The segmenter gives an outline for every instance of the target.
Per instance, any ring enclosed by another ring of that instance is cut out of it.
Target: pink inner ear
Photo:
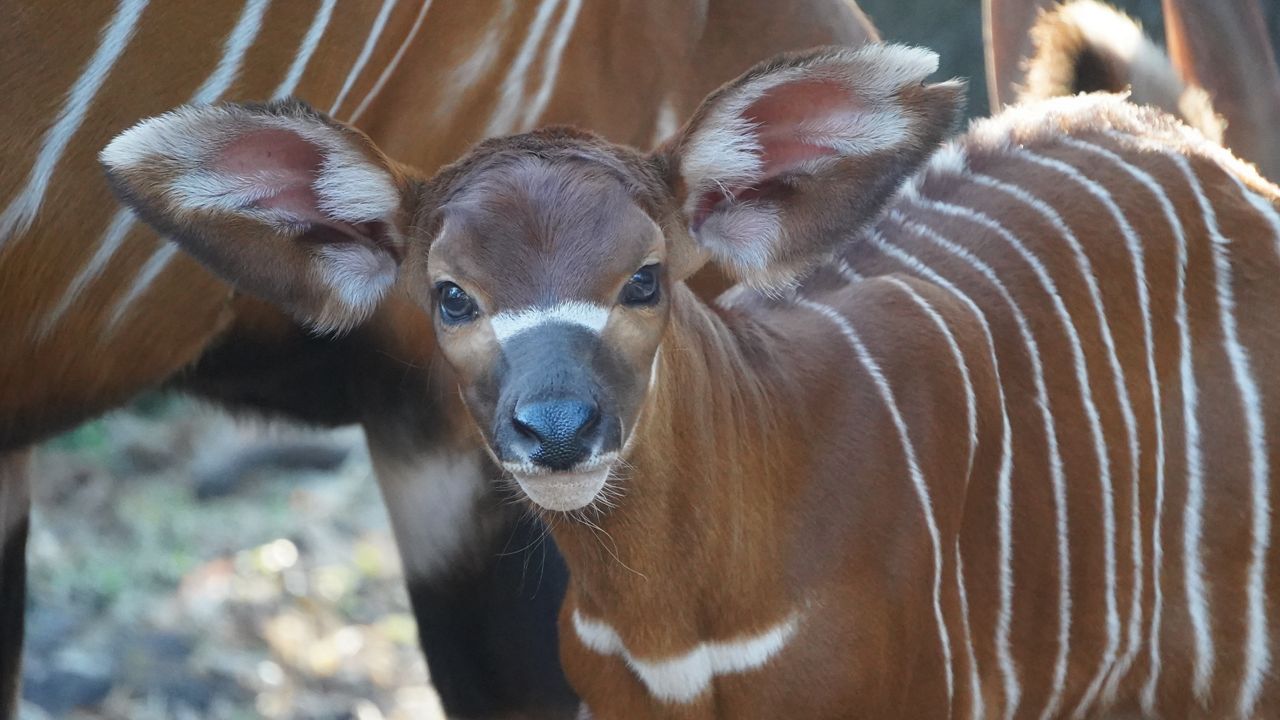
[[[275,211],[290,222],[306,224],[312,226],[300,239],[321,243],[356,242],[384,246],[385,229],[374,223],[351,224],[328,216],[321,209],[313,186],[321,170],[323,155],[318,147],[292,131],[281,129],[264,129],[248,132],[229,143],[214,161],[212,169],[219,173],[244,179],[255,186],[261,198],[252,203],[251,207]]]
[[[773,177],[814,159],[838,154],[838,149],[821,143],[821,137],[814,137],[815,129],[823,135],[838,134],[841,127],[846,127],[864,108],[843,84],[828,80],[806,80],[783,84],[771,89],[742,112],[745,119],[757,126],[757,140],[763,149],[764,179]]]
[[[820,141],[824,138],[840,134],[840,130],[847,127],[863,109],[862,103],[841,83],[828,80],[806,80],[782,84],[771,89],[744,110],[741,116],[756,127],[756,141],[761,146],[762,173],[753,186],[717,188],[700,196],[691,226],[696,231],[717,206],[727,201],[740,201],[768,197],[774,180],[785,173],[799,169],[812,160],[840,155],[838,149]]]
[[[247,133],[230,142],[214,161],[212,169],[218,173],[245,179],[252,183],[263,197],[253,203],[254,207],[279,211],[294,221],[333,223],[320,212],[318,200],[312,187],[319,172],[323,158],[320,149],[293,132],[281,129],[263,129]]]

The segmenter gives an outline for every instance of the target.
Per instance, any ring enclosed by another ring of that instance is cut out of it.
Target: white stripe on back
[[[967,479],[972,480],[972,473],[977,447],[977,420],[976,399],[970,372],[955,336],[944,319],[933,306],[910,285],[896,277],[886,276],[882,279],[901,289],[930,320],[944,337],[961,377],[966,406],[966,413],[969,442]],[[972,718],[981,718],[983,714],[979,677],[970,628],[968,604],[961,563],[958,537],[955,544],[957,588],[961,600],[962,621],[969,675],[971,703],[970,713]],[[856,273],[842,260],[841,272],[856,279]]]
[[[383,0],[383,3],[370,28],[368,35],[339,92],[328,111],[329,116],[336,116],[339,109],[369,60],[372,53],[378,42],[397,0]]]
[[[486,24],[483,34],[475,41],[466,57],[455,64],[441,77],[440,86],[447,89],[429,111],[434,120],[440,121],[453,116],[464,99],[476,90],[482,79],[498,59],[509,33],[512,29],[510,21],[515,9],[515,0],[504,0]]]
[[[581,8],[582,0],[566,0],[566,5],[548,48],[543,64],[543,76],[537,91],[527,106],[521,127],[525,129],[535,127],[550,101],[557,79],[565,47],[574,29],[577,17]]]
[[[214,71],[195,92],[190,100],[191,104],[209,104],[219,100],[239,77],[245,55],[256,39],[261,27],[263,17],[272,0],[247,0],[235,26],[225,41],[223,53]]]
[[[432,4],[432,0],[424,0],[417,16],[410,30],[389,63],[383,70],[376,82],[347,121],[352,124],[356,124],[371,103],[379,94],[390,77],[394,73],[419,31]]]
[[[560,0],[540,0],[535,16],[530,24],[524,41],[521,45],[501,86],[496,107],[491,115],[484,134],[488,136],[506,134],[523,129],[517,125],[521,104],[525,102],[525,94],[528,72],[533,63],[546,28]]]
[[[1179,332],[1179,376],[1185,414],[1195,417],[1194,376],[1191,361],[1185,290],[1185,275],[1187,252],[1185,232],[1177,213],[1164,189],[1153,176],[1107,149],[1083,141],[1073,140],[1072,145],[1108,158],[1150,191],[1160,205],[1174,236],[1176,252],[1176,287],[1175,324]],[[1143,685],[1140,698],[1144,714],[1154,714],[1155,694],[1161,668],[1160,637],[1163,609],[1163,549],[1162,536],[1167,460],[1164,443],[1163,426],[1158,380],[1153,379],[1153,397],[1156,401],[1157,445],[1156,491],[1152,535],[1153,604],[1148,656],[1149,664],[1148,676]],[[1192,469],[1191,458],[1198,455],[1199,439],[1190,431],[1199,425],[1184,422],[1184,444],[1188,449],[1188,478],[1199,476],[1199,467]],[[1188,407],[1186,394],[1188,385],[1193,396]],[[1155,379],[1154,370],[1149,369]]]
[[[271,96],[271,100],[280,100],[293,94],[303,75],[328,26],[337,0],[322,0],[321,4],[283,80]]]
[[[931,546],[934,563],[933,592],[933,607],[942,650],[949,709],[954,695],[953,661],[949,635],[941,606],[943,555],[940,534],[935,518],[927,482],[921,469],[907,425],[898,406],[893,390],[881,368],[849,321],[829,306],[806,298],[797,298],[796,303],[823,316],[836,325],[850,345],[863,368],[871,378],[896,430],[906,461],[910,478],[920,504]]]
[[[1188,249],[1183,228],[1175,213],[1172,217],[1177,222],[1177,290],[1175,319],[1179,332],[1179,372],[1183,404],[1182,410],[1185,435],[1185,452],[1187,495],[1183,511],[1183,541],[1184,587],[1187,597],[1188,612],[1193,631],[1195,682],[1196,695],[1202,699],[1206,699],[1213,666],[1213,643],[1210,631],[1208,600],[1204,587],[1204,570],[1201,545],[1204,501],[1204,469],[1198,414],[1198,387],[1195,376],[1190,321],[1186,293],[1186,272],[1188,260]],[[1128,146],[1137,145],[1162,155],[1169,155],[1166,145],[1146,141],[1124,133],[1108,130],[1107,135]],[[1154,708],[1158,686],[1158,664],[1154,663],[1143,689],[1141,699],[1144,706]],[[1158,659],[1160,630],[1158,615],[1152,629],[1152,656]]]
[[[132,39],[148,0],[121,0],[109,23],[103,30],[97,49],[70,89],[56,119],[44,134],[38,153],[21,190],[12,198],[0,217],[0,250],[11,237],[27,232],[34,221],[58,163],[83,122],[90,106],[118,59]],[[19,102],[14,97],[7,102]]]
[[[1155,474],[1156,504],[1152,531],[1154,614],[1161,613],[1163,605],[1161,582],[1163,554],[1161,532],[1166,475],[1166,454],[1161,391],[1155,361],[1153,330],[1147,278],[1143,275],[1134,278],[1138,285],[1140,302],[1144,318],[1144,341],[1146,345],[1147,367],[1151,388],[1156,440]],[[1168,195],[1154,177],[1108,149],[1079,139],[1064,137],[1066,144],[1107,159],[1145,187],[1157,200],[1173,232],[1178,246],[1185,257],[1185,235]],[[1117,685],[1136,657],[1140,643],[1141,601],[1141,542],[1135,534],[1134,546],[1136,569],[1133,615],[1138,619],[1130,626],[1129,647],[1121,664],[1122,669],[1112,676],[1107,695],[1113,697]],[[1152,617],[1151,677],[1159,675],[1158,636],[1159,619]],[[1135,483],[1133,501],[1135,505],[1134,514],[1135,532],[1139,530],[1138,489]],[[1151,698],[1144,711],[1151,712],[1154,701],[1154,683]],[[1132,231],[1126,220],[1123,226],[1127,242]],[[1113,202],[1108,204],[1113,213],[1119,213]],[[1135,256],[1135,264],[1144,256]]]

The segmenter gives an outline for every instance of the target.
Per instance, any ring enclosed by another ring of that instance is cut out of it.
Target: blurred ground
[[[428,684],[394,546],[358,430],[311,434],[257,423],[241,423],[185,400],[154,397],[45,445],[36,457],[32,534],[29,547],[30,585],[23,719],[64,718],[143,720],[166,718],[294,718],[396,720],[440,717],[437,699]]]

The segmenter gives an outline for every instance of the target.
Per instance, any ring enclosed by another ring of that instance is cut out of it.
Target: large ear
[[[263,105],[188,106],[143,121],[116,137],[99,155],[116,192],[147,221],[237,288],[261,296],[319,331],[342,331],[366,319],[396,280],[413,211],[415,187],[362,133],[332,121],[297,100]]]
[[[671,145],[659,150],[693,241],[739,279],[767,291],[784,288],[821,261],[877,214],[891,195],[949,134],[962,108],[964,87],[960,81],[924,85],[923,80],[937,69],[937,56],[932,51],[896,45],[868,45],[860,49],[824,48],[784,56],[761,64],[709,96]]]

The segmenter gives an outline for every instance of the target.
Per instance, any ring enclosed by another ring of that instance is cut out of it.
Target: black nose
[[[595,403],[570,400],[522,403],[516,407],[513,417],[513,424],[518,432],[538,444],[529,457],[534,463],[557,471],[568,470],[588,454],[587,442],[592,432],[599,424],[599,411]]]

